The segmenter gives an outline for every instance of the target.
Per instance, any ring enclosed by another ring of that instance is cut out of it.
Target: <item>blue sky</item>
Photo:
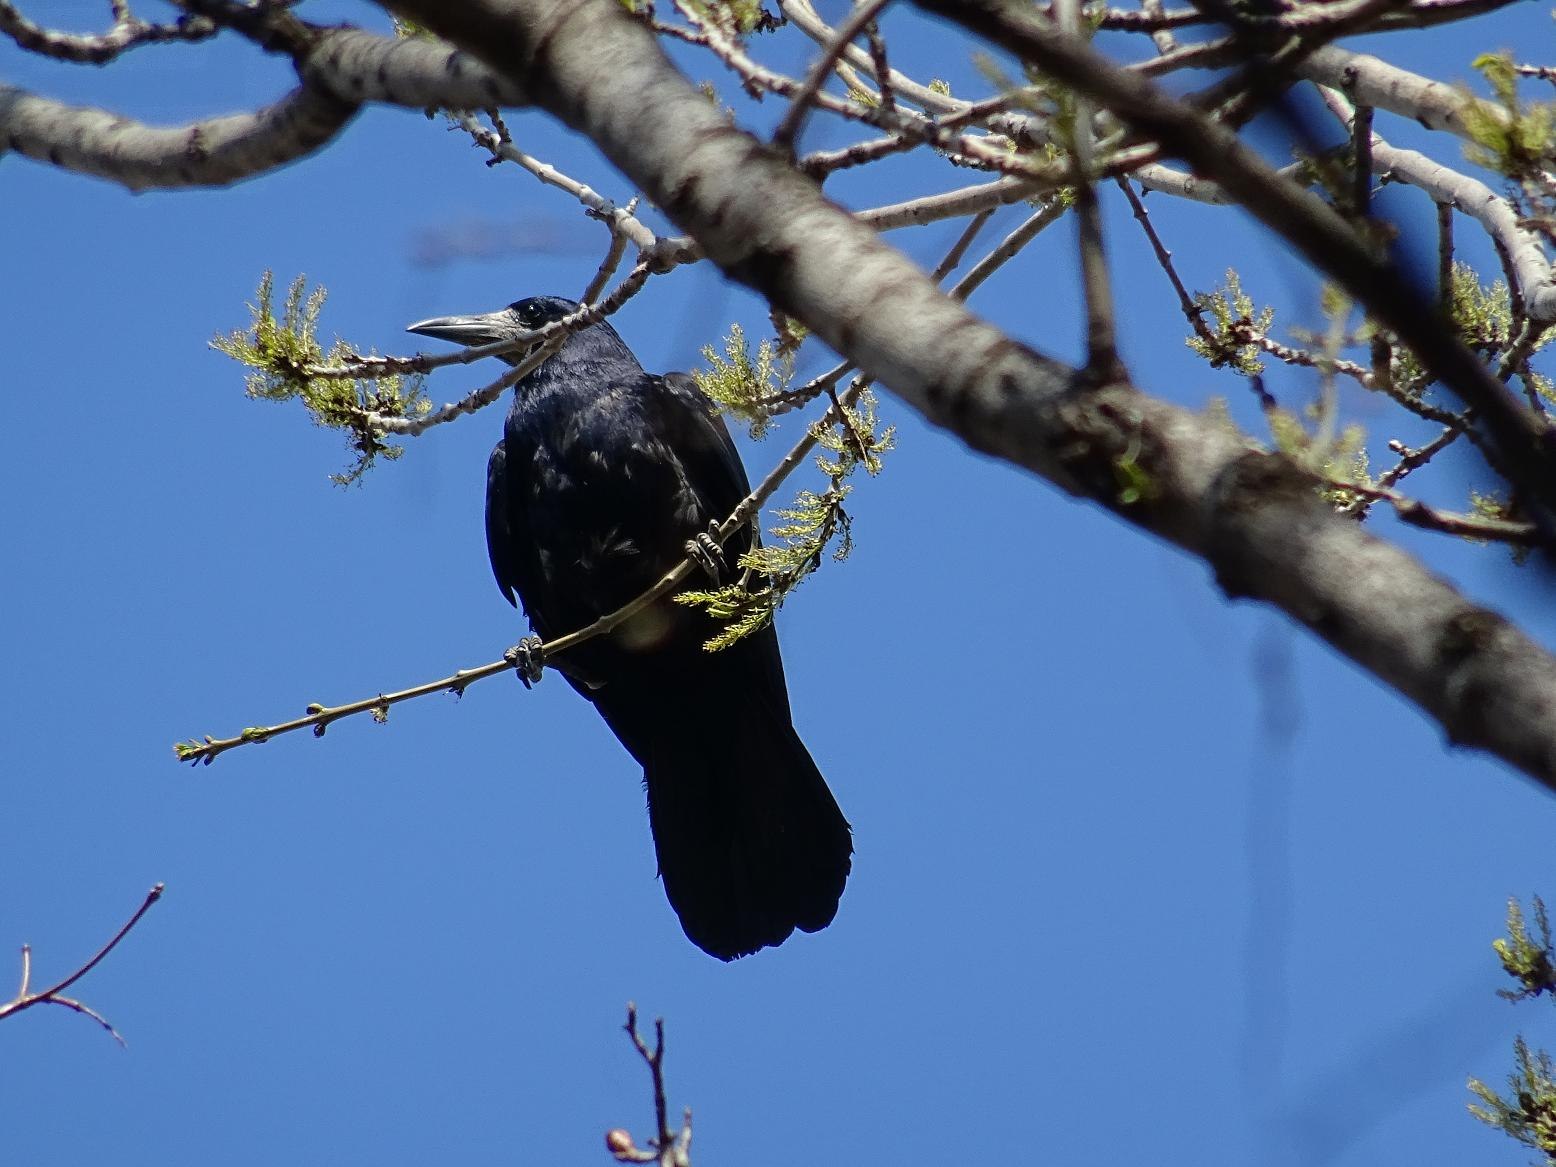
[[[695,1107],[699,1163],[1155,1160],[1168,1163],[1524,1163],[1525,1152],[1464,1115],[1466,1074],[1501,1080],[1515,1031],[1551,1043],[1544,1012],[1503,1004],[1491,949],[1509,895],[1556,891],[1548,858],[1556,804],[1502,765],[1456,750],[1408,704],[1268,610],[1223,599],[1203,566],[1012,468],[975,456],[886,398],[900,447],[853,498],[857,551],[807,584],[779,621],[798,725],[856,830],[856,869],[832,928],[727,966],[686,942],[657,884],[637,773],[593,713],[554,677],[529,694],[508,677],[397,709],[386,727],[360,721],[227,754],[209,768],[176,767],[170,744],[417,682],[492,659],[523,630],[488,576],[480,517],[485,457],[501,426],[497,409],[437,430],[350,491],[326,481],[347,462],[339,441],[290,408],[245,400],[239,370],[206,342],[241,323],[261,270],[327,285],[326,331],[384,351],[407,351],[404,323],[547,291],[577,295],[596,266],[604,231],[514,168],[490,169],[461,137],[413,112],[372,110],[318,157],[229,191],[136,195],[9,157],[0,160],[0,322],[9,410],[0,445],[5,521],[0,953],[31,941],[39,980],[75,967],[162,880],[168,895],[80,992],[127,1036],[127,1051],[65,1010],[36,1010],[0,1026],[0,1121],[14,1163],[53,1165],[602,1162],[607,1127],[650,1133],[647,1078],[619,1031],[627,1000],[668,1021],[672,1105]],[[143,52],[105,71],[53,68],[0,52],[7,79],[167,123],[271,100],[289,84],[283,64],[225,45]],[[1183,324],[1123,207],[1108,199],[1126,354],[1142,387],[1191,405],[1247,391],[1186,353]],[[737,319],[758,333],[761,305],[702,267],[666,276],[616,320],[649,369],[686,368]],[[1300,314],[1314,293],[1294,263],[1240,219],[1150,200],[1197,289],[1235,262],[1256,294]],[[981,292],[973,307],[1046,351],[1074,356],[1080,333],[1067,224]],[[1549,600],[1503,554],[1404,532],[1444,574],[1556,641]],[[1458,78],[1484,48],[1549,42],[1549,13],[1529,4],[1409,48],[1404,62]],[[510,121],[521,145],[622,199],[631,193],[581,142],[534,113]],[[895,59],[958,82],[973,75],[964,50],[931,26],[897,15]],[[486,261],[427,263],[427,249],[448,229],[508,231],[544,244]],[[1347,402],[1378,439],[1419,437],[1365,399]],[[433,380],[434,399],[449,401],[498,371],[469,367]],[[800,431],[792,418],[746,457],[759,475]],[[928,259],[955,237],[950,226],[892,237]],[[1460,501],[1474,466],[1445,466],[1431,490]],[[968,179],[900,164],[891,173],[923,190]],[[35,17],[86,26],[86,5],[42,2]],[[1426,221],[1424,198],[1390,195],[1407,225]],[[840,140],[818,117],[808,144]]]

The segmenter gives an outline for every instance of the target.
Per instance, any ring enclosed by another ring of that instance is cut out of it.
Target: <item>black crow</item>
[[[692,943],[726,961],[781,943],[797,928],[812,933],[831,923],[851,865],[851,832],[824,780],[793,727],[778,641],[771,625],[717,653],[702,647],[719,627],[702,611],[664,599],[610,633],[562,654],[554,663],[643,767],[652,835],[668,899]],[[557,352],[516,385],[503,433],[487,464],[486,530],[491,565],[503,595],[520,602],[536,634],[547,640],[578,629],[636,597],[687,554],[688,545],[729,514],[749,491],[748,478],[722,421],[688,375],[648,375],[609,323],[600,323],[569,335]],[[542,295],[489,314],[431,319],[410,326],[409,331],[470,346],[508,339],[561,318],[579,308],[572,300]],[[728,540],[729,564],[752,545],[750,528]],[[502,356],[516,366],[534,346]]]

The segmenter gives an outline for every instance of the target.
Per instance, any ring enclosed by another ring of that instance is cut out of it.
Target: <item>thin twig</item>
[[[19,990],[12,1000],[0,1005],[0,1020],[39,1004],[58,1005],[92,1018],[123,1046],[124,1040],[114,1027],[100,1014],[79,1000],[65,996],[65,991],[87,975],[117,947],[163,894],[166,885],[158,883],[147,894],[142,904],[109,941],[76,970],[48,988],[38,992],[29,992],[31,976],[31,946],[23,945],[21,951],[22,974]]]
[[[608,1132],[606,1138],[607,1147],[618,1162],[635,1163],[657,1163],[661,1167],[690,1167],[691,1117],[690,1107],[684,1111],[681,1131],[673,1132],[669,1125],[667,1097],[663,1071],[665,1048],[663,1019],[655,1019],[655,1043],[651,1048],[639,1030],[635,1004],[628,1002],[625,1029],[634,1048],[650,1072],[655,1110],[656,1134],[650,1141],[651,1150],[637,1148],[628,1132],[620,1127]]]
[[[486,112],[493,124],[492,130],[482,126],[471,113],[459,116],[458,123],[476,144],[490,153],[494,162],[508,161],[518,165],[543,182],[567,193],[584,206],[589,213],[604,220],[624,234],[642,250],[654,247],[658,237],[631,212],[636,200],[626,208],[622,208],[587,185],[554,167],[519,150],[513,142],[506,125],[496,110],[491,110]]]
[[[1438,294],[1440,304],[1446,309],[1451,302],[1454,253],[1453,214],[1455,209],[1451,203],[1437,203],[1438,242]]]
[[[1055,199],[1040,208],[1008,235],[958,281],[948,292],[953,298],[964,300],[1001,267],[1021,251],[1042,231],[1060,218],[1068,208],[1062,200]]]
[[[896,106],[895,95],[891,85],[891,73],[885,41],[879,30],[877,21],[872,20],[864,27],[875,73],[880,103],[882,107],[888,111],[894,111]]]
[[[1190,294],[1176,271],[1171,252],[1166,248],[1149,217],[1143,202],[1125,177],[1119,176],[1115,181],[1125,195],[1152,248],[1158,264],[1167,276],[1179,301],[1181,311],[1199,339],[1207,344],[1215,344],[1215,337],[1204,317],[1203,311]]]
[[[1087,359],[1086,372],[1099,384],[1121,380],[1124,374],[1119,360],[1115,332],[1114,308],[1099,205],[1095,187],[1091,181],[1083,179],[1076,189],[1076,205],[1080,259],[1085,304]]]
[[[1390,442],[1390,449],[1401,455],[1400,462],[1380,475],[1375,484],[1380,487],[1392,487],[1415,470],[1426,464],[1435,456],[1462,436],[1464,430],[1448,425],[1434,439],[1415,449],[1404,447],[1402,443]]]
[[[1389,488],[1363,485],[1340,479],[1324,478],[1325,484],[1334,489],[1350,492],[1390,504],[1401,521],[1420,528],[1469,538],[1521,546],[1534,546],[1544,541],[1538,528],[1534,523],[1487,518],[1479,516],[1444,512]]]
[[[1016,96],[1012,94],[1001,94],[932,118],[905,118],[899,124],[903,127],[884,136],[832,150],[813,151],[797,160],[797,168],[814,177],[821,178],[837,170],[866,164],[894,154],[918,148],[928,141],[943,139],[950,131],[980,122],[991,114],[1007,109]]]
[[[620,266],[628,241],[628,236],[614,223],[607,223],[612,237],[610,246],[598,269],[586,288],[581,298],[582,304],[593,305]],[[635,210],[637,199],[628,202],[627,211]]]
[[[1382,388],[1374,385],[1370,370],[1355,362],[1330,356],[1316,356],[1310,351],[1278,342],[1246,320],[1238,320],[1227,327],[1228,338],[1237,346],[1252,345],[1286,364],[1317,370],[1327,370],[1347,376],[1367,388]]]
[[[957,267],[976,238],[993,215],[993,210],[984,210],[973,216],[962,233],[932,274],[931,279],[938,284]]]
[[[865,0],[850,11],[847,18],[839,25],[832,41],[812,65],[779,125],[774,132],[772,141],[775,146],[792,155],[800,131],[815,99],[836,61],[854,38],[870,25],[888,0]]]

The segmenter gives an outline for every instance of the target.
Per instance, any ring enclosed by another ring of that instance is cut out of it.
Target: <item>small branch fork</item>
[[[73,34],[46,28],[31,21],[7,0],[0,0],[0,33],[8,37],[22,49],[60,61],[98,65],[106,64],[128,50],[141,45],[174,42],[197,43],[216,35],[217,24],[202,16],[185,14],[172,24],[152,24],[135,17],[123,0],[113,3],[113,25],[102,34]]]
[[[684,1110],[680,1132],[670,1130],[663,1072],[664,1050],[664,1024],[662,1019],[656,1019],[654,1025],[655,1044],[651,1047],[639,1031],[636,1004],[628,1003],[625,1029],[636,1051],[650,1071],[655,1107],[656,1134],[649,1142],[649,1148],[639,1148],[625,1128],[612,1129],[606,1133],[606,1147],[617,1162],[639,1164],[655,1163],[662,1167],[691,1167],[690,1148],[692,1129],[690,1107]]]
[[[125,938],[163,894],[166,885],[158,883],[147,894],[141,905],[113,937],[88,960],[60,981],[41,991],[31,991],[31,946],[25,943],[21,948],[21,980],[16,996],[10,1001],[0,1005],[0,1020],[40,1004],[58,1005],[89,1017],[103,1027],[121,1046],[125,1045],[123,1037],[101,1014],[79,1000],[65,995],[66,991],[105,959]]]

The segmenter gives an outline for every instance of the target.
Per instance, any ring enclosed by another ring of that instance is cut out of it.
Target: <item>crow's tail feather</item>
[[[784,942],[794,929],[815,932],[832,922],[851,866],[852,847],[849,827],[823,778],[791,724],[787,713],[753,688],[725,685],[692,692],[661,689],[660,712],[642,753],[652,832],[665,891],[688,937],[701,949],[726,961]]]

